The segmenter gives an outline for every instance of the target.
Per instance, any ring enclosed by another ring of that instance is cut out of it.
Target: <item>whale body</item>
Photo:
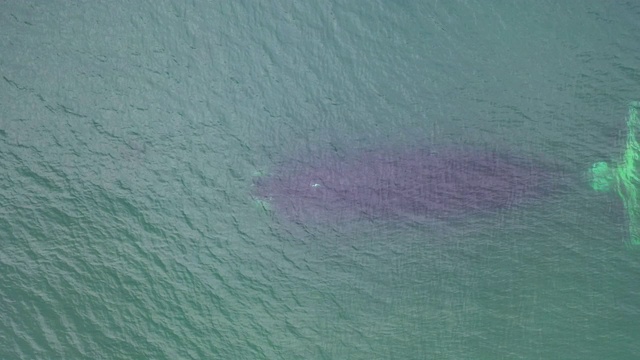
[[[559,172],[554,167],[532,159],[492,151],[464,148],[444,148],[438,149],[369,150],[347,156],[312,156],[294,161],[284,162],[274,167],[267,175],[255,179],[254,195],[267,203],[272,210],[282,216],[297,221],[331,221],[361,218],[375,219],[380,218],[390,219],[408,216],[413,218],[418,217],[437,218],[461,216],[507,208],[538,198],[551,192],[559,176]]]

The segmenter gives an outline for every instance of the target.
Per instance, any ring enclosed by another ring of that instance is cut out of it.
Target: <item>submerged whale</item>
[[[560,174],[555,167],[533,159],[480,149],[462,148],[443,148],[439,149],[370,150],[348,155],[311,156],[301,160],[284,162],[272,168],[268,174],[255,179],[254,195],[279,215],[295,221],[338,221],[362,218],[373,219],[389,219],[407,217],[445,218],[486,212],[515,206],[552,192]]]

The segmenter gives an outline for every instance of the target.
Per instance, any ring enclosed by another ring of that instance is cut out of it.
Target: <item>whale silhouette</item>
[[[277,214],[296,221],[331,221],[361,218],[376,219],[380,218],[391,219],[406,216],[436,218],[461,216],[512,207],[553,192],[554,188],[562,174],[556,167],[533,159],[498,152],[467,148],[441,148],[437,149],[368,150],[347,156],[310,156],[301,160],[283,162],[272,168],[269,174],[255,179],[254,195],[266,203]]]

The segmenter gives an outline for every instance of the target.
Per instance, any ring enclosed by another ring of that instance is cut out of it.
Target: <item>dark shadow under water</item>
[[[533,203],[562,192],[568,180],[563,171],[556,165],[539,160],[492,151],[465,147],[442,147],[435,149],[378,149],[362,151],[346,155],[332,154],[327,155],[319,154],[282,162],[273,167],[268,175],[255,179],[254,195],[267,203],[277,217],[284,221],[305,225],[326,225],[400,222],[405,223],[422,223],[432,221],[453,221],[475,216],[485,216],[500,210]]]

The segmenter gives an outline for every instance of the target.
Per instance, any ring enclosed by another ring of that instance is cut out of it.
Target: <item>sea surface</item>
[[[595,161],[618,162],[625,144],[628,102],[640,99],[640,2],[588,0],[470,1],[200,1],[7,1],[0,2],[0,359],[581,359],[638,359],[640,352],[640,249],[629,246],[626,214],[618,195],[591,191],[585,173]],[[382,220],[347,225],[288,223],[252,195],[255,181],[284,160],[327,151],[340,154],[367,149],[450,144],[496,148],[523,156],[552,160],[573,179],[563,193],[525,205],[453,220],[418,219],[408,222]]]

